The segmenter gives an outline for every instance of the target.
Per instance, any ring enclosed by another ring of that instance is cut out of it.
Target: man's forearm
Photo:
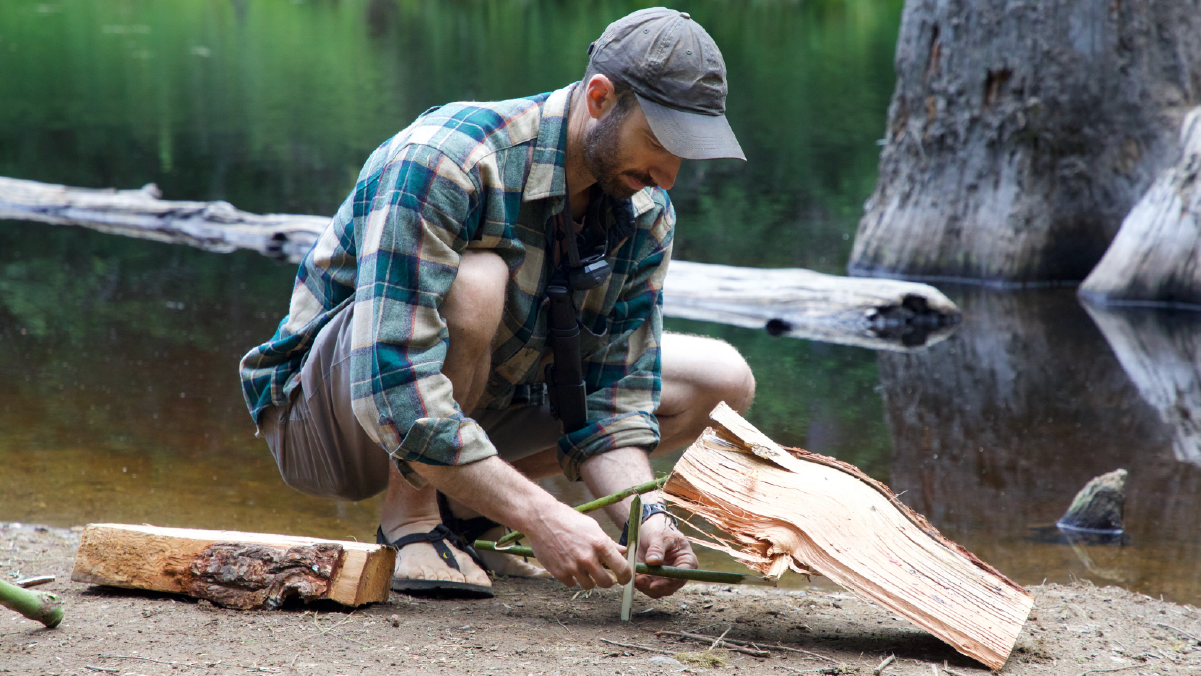
[[[594,456],[583,462],[580,467],[581,477],[594,497],[602,497],[654,479],[653,472],[646,452],[639,448],[628,447],[616,449]],[[604,509],[615,525],[620,526],[627,521],[633,496]],[[642,495],[643,503],[662,501],[656,491]]]
[[[411,462],[411,467],[434,487],[470,508],[494,520],[519,530],[527,531],[532,527],[531,520],[541,511],[563,505],[558,500],[497,456],[493,456],[463,465],[441,466]]]

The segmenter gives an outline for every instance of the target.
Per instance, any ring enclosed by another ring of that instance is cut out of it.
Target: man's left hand
[[[665,514],[654,514],[640,526],[638,560],[649,565],[661,565],[697,569],[698,560],[689,542],[675,526],[673,521]],[[640,575],[635,576],[635,588],[651,598],[659,598],[671,595],[684,586],[686,580]]]

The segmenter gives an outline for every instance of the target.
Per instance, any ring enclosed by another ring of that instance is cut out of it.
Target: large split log
[[[244,609],[274,609],[291,596],[307,601],[326,599],[350,606],[387,601],[396,552],[380,545],[267,534],[110,524],[90,524],[83,533],[72,576],[75,582],[184,594],[207,600],[225,607]]]
[[[965,278],[1001,285],[1081,280],[1094,268],[1127,213],[1160,172],[1177,160],[1176,134],[1184,114],[1201,99],[1201,13],[1195,0],[1148,2],[1100,2],[1096,0],[1051,0],[1047,2],[906,0],[896,47],[896,86],[890,106],[876,189],[866,204],[848,268],[856,275]]]
[[[766,329],[777,334],[876,349],[906,350],[937,342],[950,333],[960,320],[959,309],[938,290],[923,284],[885,280],[865,280],[826,275],[802,269],[766,270],[672,261],[665,288],[665,312],[670,316]],[[113,234],[187,245],[222,253],[246,248],[274,258],[298,263],[330,221],[327,217],[281,214],[258,215],[240,211],[225,202],[164,201],[153,183],[138,190],[102,190],[78,188],[0,177],[0,219],[28,220],[61,225],[76,225]]]
[[[876,349],[903,350],[933,344],[947,337],[961,320],[959,308],[942,293],[929,285],[894,280],[858,279],[823,274],[804,269],[756,269],[678,261],[671,262],[664,288],[664,313],[670,316],[755,328],[765,328],[774,334]]]
[[[723,404],[711,414],[721,428],[710,428],[684,453],[664,489],[669,502],[702,517],[729,535],[714,542],[695,540],[731,554],[754,569],[776,577],[789,568],[797,572],[821,574],[861,596],[909,619],[961,652],[998,671],[1005,664],[1033,604],[1033,597],[1024,589],[941,534],[922,517],[901,503],[887,487],[842,461],[796,449],[783,449]]]
[[[1114,305],[1121,304],[1201,307],[1201,268],[1197,265],[1201,252],[1201,108],[1195,108],[1187,117],[1180,134],[1181,157],[1178,163],[1164,171],[1126,217],[1117,235],[1098,264],[1078,290],[1080,298],[1097,305]]]

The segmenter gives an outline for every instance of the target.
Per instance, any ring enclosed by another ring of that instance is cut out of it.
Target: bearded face
[[[629,159],[621,149],[621,133],[622,127],[636,101],[620,101],[586,133],[583,145],[583,157],[585,165],[603,192],[616,199],[622,200],[629,199],[638,189],[631,186],[623,178],[630,177],[644,185],[651,186],[657,185],[648,173],[622,168],[630,165]]]

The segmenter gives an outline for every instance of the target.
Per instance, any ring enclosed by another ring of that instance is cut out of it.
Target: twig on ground
[[[879,676],[885,669],[893,663],[896,659],[895,655],[890,655],[881,662],[877,667],[873,669],[873,673],[875,676]]]
[[[708,650],[712,650],[719,645],[732,628],[732,624],[717,638],[712,642]]]
[[[173,665],[191,667],[197,666],[200,663],[190,662],[163,661],[150,658],[135,656],[113,655],[100,655],[101,658],[116,659],[125,659],[146,661],[166,665]],[[214,666],[220,663],[220,661],[212,663],[204,663],[208,666]]]
[[[1147,666],[1142,664],[1129,665],[1131,666],[1106,669],[1088,670],[1083,672],[1078,676],[1086,676],[1087,674],[1117,672]]]
[[[724,639],[720,640],[730,649],[759,657],[765,657],[769,655],[765,650],[778,650],[803,654],[836,664],[837,660],[801,649],[794,648],[778,645],[760,645],[736,639]],[[656,635],[670,635],[700,641],[712,641],[714,637],[685,631],[677,632],[664,630],[656,632]],[[737,646],[746,646],[753,645],[759,650],[750,652],[745,649],[741,649]]]
[[[600,641],[621,647],[637,649],[652,652],[668,655],[673,655],[672,651],[668,651],[642,646],[622,643],[602,638],[599,638]]]
[[[1198,636],[1192,633],[1164,623],[1156,623],[1156,625],[1162,627],[1170,629],[1178,633],[1195,641],[1201,642],[1201,637]]]
[[[91,665],[85,665],[85,668],[92,671],[101,672],[116,673],[120,673],[120,669],[114,669],[99,667]]]
[[[42,576],[38,576],[17,580],[14,584],[23,588],[27,588],[44,584],[55,581],[56,576],[52,575],[46,575]]]
[[[968,675],[950,669],[946,660],[944,660],[943,671],[951,676],[966,676]]]

